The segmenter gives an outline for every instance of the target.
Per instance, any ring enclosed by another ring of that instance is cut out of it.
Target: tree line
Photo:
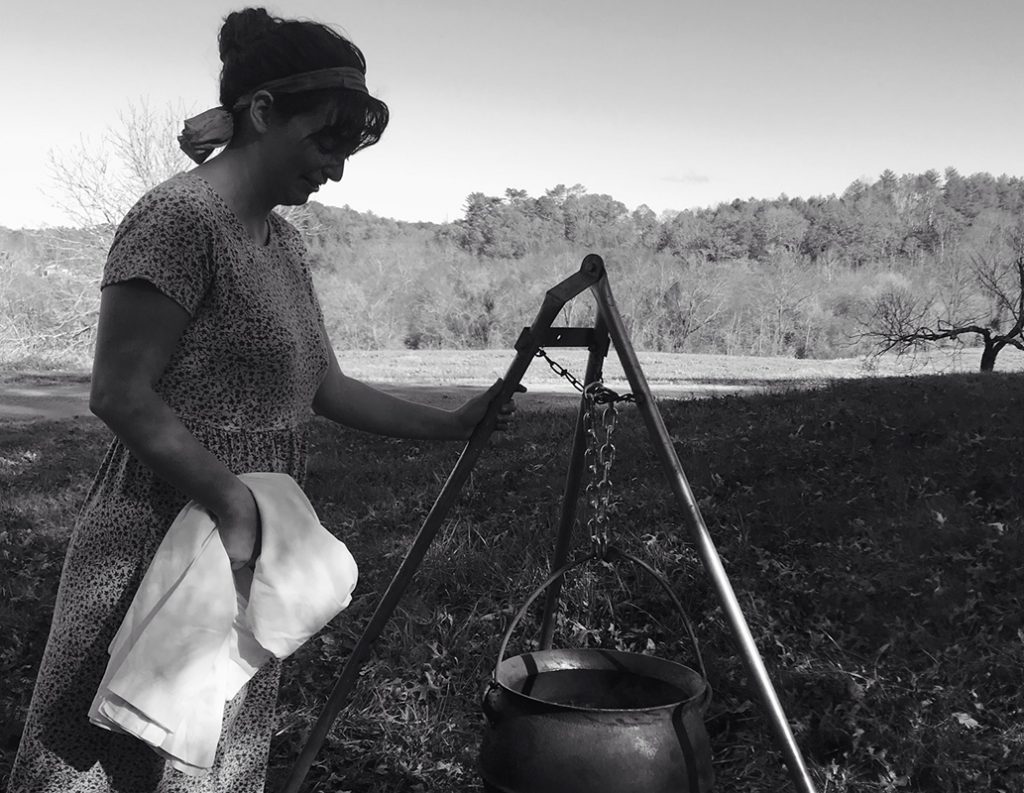
[[[929,257],[943,258],[965,246],[987,245],[994,230],[1014,227],[1024,209],[1024,179],[980,173],[965,177],[949,167],[942,177],[936,170],[899,176],[887,169],[874,184],[855,180],[840,196],[735,200],[716,207],[665,213],[660,217],[643,205],[631,212],[612,196],[587,193],[581,185],[554,187],[535,199],[522,190],[508,189],[503,197],[473,193],[467,198],[464,217],[437,231],[440,237],[451,239],[463,250],[484,258],[515,260],[565,242],[603,249],[662,253],[703,263],[743,259],[764,263],[780,252],[793,254],[810,263],[841,263],[853,267],[876,261],[891,264],[918,263]]]
[[[581,185],[557,185],[538,197],[511,187],[501,196],[470,193],[462,217],[448,224],[404,222],[312,202],[292,216],[307,241],[312,269],[332,339],[340,348],[420,348],[511,347],[522,327],[530,322],[546,289],[576,268],[590,250],[603,255],[628,329],[640,349],[731,354],[843,357],[880,350],[895,305],[901,308],[902,332],[925,328],[937,333],[960,326],[1006,331],[1019,319],[1014,289],[1015,262],[1024,241],[1024,179],[980,173],[964,176],[950,169],[899,175],[887,170],[872,182],[857,180],[836,196],[737,200],[716,206],[657,214],[645,205],[632,210],[609,195],[590,193]],[[76,229],[0,231],[0,344],[4,357],[55,352],[60,345],[86,355],[91,344],[98,298],[95,288],[113,226],[105,217]],[[563,324],[592,323],[594,306],[583,296],[566,307]],[[941,339],[975,343],[969,334],[944,334]]]
[[[558,185],[535,197],[511,187],[501,196],[470,193],[462,218],[447,224],[401,223],[365,214],[313,205],[314,223],[309,239],[317,279],[339,338],[357,346],[464,347],[509,346],[531,318],[545,289],[576,267],[586,251],[603,254],[630,332],[640,347],[653,350],[808,357],[840,357],[873,352],[887,346],[882,336],[893,300],[913,304],[916,319],[925,325],[1013,326],[1019,311],[1014,308],[1014,257],[1024,242],[1024,179],[980,173],[966,176],[950,169],[898,176],[887,169],[875,182],[855,181],[838,196],[737,200],[712,207],[657,214],[644,205],[632,210],[609,195],[589,193],[582,185]],[[592,306],[583,301],[570,307],[572,322],[592,322]],[[981,341],[958,335],[946,336],[961,343]]]

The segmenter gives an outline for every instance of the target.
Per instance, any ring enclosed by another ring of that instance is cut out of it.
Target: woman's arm
[[[107,286],[102,292],[89,409],[115,432],[128,449],[157,475],[213,513],[234,568],[251,559],[258,535],[258,514],[251,492],[217,457],[205,448],[188,430],[154,389],[190,319],[187,310],[143,280],[134,280]]]
[[[457,440],[468,439],[485,414],[488,406],[501,387],[500,380],[456,410],[451,411],[408,401],[381,391],[346,375],[342,371],[328,342],[330,362],[328,371],[314,398],[313,408],[316,413],[340,424],[377,434],[410,439]],[[496,426],[498,430],[506,430],[516,408],[511,401],[501,407]]]

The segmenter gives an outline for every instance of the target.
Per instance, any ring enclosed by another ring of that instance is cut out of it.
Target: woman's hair
[[[264,8],[247,8],[227,15],[219,34],[219,49],[222,66],[220,81],[220,103],[229,110],[240,97],[270,81],[309,71],[337,67],[353,67],[366,75],[365,57],[356,45],[327,26],[316,22],[273,17]],[[351,144],[351,153],[377,143],[388,124],[389,110],[384,102],[360,91],[340,89],[274,94],[274,110],[286,117],[313,110],[326,98],[344,91],[344,102],[339,103],[339,111],[333,123],[338,136]]]

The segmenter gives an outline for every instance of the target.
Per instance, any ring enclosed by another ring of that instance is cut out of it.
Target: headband
[[[186,120],[182,131],[178,137],[179,147],[196,163],[203,163],[214,150],[229,143],[234,132],[232,112],[242,109],[250,105],[256,93],[260,91],[283,94],[297,93],[325,89],[345,89],[367,93],[364,74],[355,67],[335,67],[305,72],[270,81],[242,96],[234,103],[230,111],[223,106],[212,108]]]

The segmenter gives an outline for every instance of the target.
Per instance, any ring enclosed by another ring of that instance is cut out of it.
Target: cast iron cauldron
[[[685,619],[702,672],[672,661],[640,654],[598,649],[546,649],[504,659],[508,638],[532,601],[567,570],[591,556],[563,568],[535,591],[510,625],[500,649],[495,671],[483,696],[482,707],[486,721],[480,752],[480,769],[486,790],[514,793],[707,793],[714,783],[709,740],[702,720],[711,695],[689,619]],[[657,575],[650,567],[631,556],[616,552]]]

